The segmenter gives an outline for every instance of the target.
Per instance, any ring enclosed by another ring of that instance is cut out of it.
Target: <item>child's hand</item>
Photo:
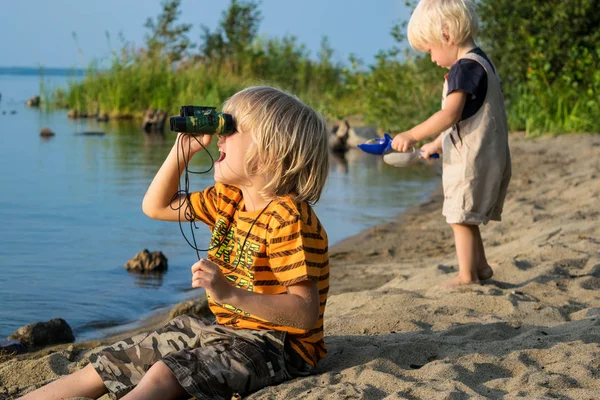
[[[420,150],[421,152],[420,158],[426,159],[430,159],[431,155],[438,153],[439,155],[441,152],[441,146],[439,146],[437,139],[436,141],[430,142],[422,146]]]
[[[211,143],[213,135],[206,135],[198,134],[194,135],[185,133],[178,133],[177,141],[175,145],[179,146],[179,150],[184,154],[188,154],[193,155],[204,147],[201,146],[207,147]]]
[[[416,142],[415,138],[413,136],[410,131],[406,131],[395,136],[392,142],[392,148],[397,151],[402,152],[406,152],[410,151]]]
[[[229,298],[231,293],[234,288],[229,283],[217,265],[210,261],[205,259],[202,259],[191,266],[192,278],[192,287],[197,288],[201,287],[206,289],[206,290],[214,300],[220,303],[225,302],[225,299]]]

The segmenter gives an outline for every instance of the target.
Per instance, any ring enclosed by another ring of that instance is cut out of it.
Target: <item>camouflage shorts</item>
[[[278,384],[293,377],[310,373],[310,366],[284,344],[286,332],[236,329],[216,324],[187,315],[183,315],[174,319],[162,328],[152,332],[135,336],[117,343],[90,356],[91,363],[102,379],[109,391],[120,397],[129,392],[142,378],[146,371],[157,361],[163,361],[171,370],[181,385],[191,396],[204,400],[222,399],[229,400],[236,394],[247,394],[267,386]]]

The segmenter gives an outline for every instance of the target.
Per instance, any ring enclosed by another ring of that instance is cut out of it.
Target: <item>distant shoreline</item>
[[[86,70],[79,68],[70,68],[48,67],[21,67],[17,66],[5,67],[0,66],[0,75],[40,76],[38,75],[47,76],[75,76],[82,77],[86,75]]]

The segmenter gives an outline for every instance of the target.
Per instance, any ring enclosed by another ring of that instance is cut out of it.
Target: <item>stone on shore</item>
[[[208,306],[208,301],[205,295],[201,297],[185,301],[178,304],[171,309],[169,315],[169,320],[173,319],[181,315],[188,314],[192,314],[201,317],[214,319],[214,316],[210,310]]]
[[[30,324],[20,328],[7,338],[13,340],[18,340],[28,347],[41,347],[55,344],[70,343],[74,341],[75,339],[71,328],[65,320],[61,318],[57,318],[44,322],[38,322]]]
[[[147,133],[163,133],[164,129],[165,122],[168,116],[166,111],[158,109],[159,110],[149,109],[144,114],[144,119],[142,125],[143,130]]]

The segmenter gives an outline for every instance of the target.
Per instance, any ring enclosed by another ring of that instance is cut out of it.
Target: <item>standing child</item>
[[[232,96],[224,105],[223,111],[232,115],[237,127],[236,133],[218,138],[220,157],[214,166],[215,185],[189,196],[177,194],[181,171],[194,153],[210,143],[211,136],[179,134],[178,140],[151,184],[143,201],[143,212],[155,219],[177,221],[183,217],[178,210],[180,203],[188,206],[185,219],[205,222],[213,232],[207,258],[192,265],[192,287],[205,289],[216,324],[188,315],[178,317],[159,330],[119,342],[91,357],[91,363],[80,371],[60,379],[28,395],[24,399],[56,399],[80,396],[96,398],[108,391],[128,399],[173,399],[183,396],[205,399],[230,399],[237,394],[246,394],[309,373],[326,353],[323,337],[323,318],[329,286],[328,242],[326,233],[310,205],[319,199],[328,173],[328,154],[326,125],[322,117],[295,97],[271,87],[251,87]]]
[[[478,224],[486,224],[490,220],[500,221],[504,201],[511,174],[511,163],[508,142],[507,118],[500,80],[496,69],[484,52],[475,45],[473,38],[477,31],[477,20],[473,5],[469,0],[420,0],[408,24],[408,38],[411,45],[417,51],[429,52],[434,63],[450,70],[445,79],[443,91],[442,109],[420,124],[394,138],[392,146],[397,151],[408,151],[416,142],[437,136],[435,140],[421,147],[424,159],[437,152],[443,152],[443,187],[444,193],[443,214],[453,230],[460,274],[449,282],[448,286],[471,284],[490,278],[493,272],[486,259]]]

